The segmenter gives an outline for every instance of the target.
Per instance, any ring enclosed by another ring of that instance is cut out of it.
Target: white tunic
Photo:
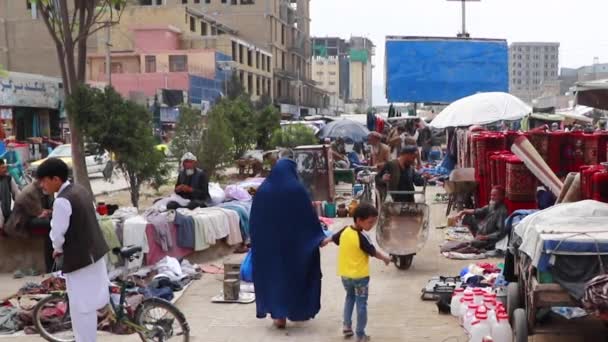
[[[105,259],[102,258],[93,264],[69,273],[64,274],[66,281],[66,285],[69,298],[70,312],[72,316],[72,322],[77,342],[86,341],[95,341],[96,336],[97,320],[96,310],[103,308],[109,301],[109,288],[110,282],[107,273]],[[58,198],[54,201],[50,237],[55,251],[62,252],[65,241],[65,233],[71,228],[69,225],[72,208],[70,202],[64,198]],[[58,195],[71,183],[65,182],[60,189]]]

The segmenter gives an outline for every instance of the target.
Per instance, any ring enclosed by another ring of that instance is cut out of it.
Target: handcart
[[[556,268],[564,257],[570,262],[582,263],[582,268],[592,264],[588,261],[598,262],[599,274],[606,270],[605,265],[608,258],[608,241],[605,228],[602,228],[604,217],[593,217],[582,211],[578,217],[573,216],[565,227],[556,221],[548,221],[548,217],[555,217],[559,221],[562,209],[579,210],[586,205],[590,211],[596,208],[598,202],[586,201],[571,205],[562,205],[563,208],[549,209],[534,215],[534,224],[530,223],[526,229],[535,232],[518,235],[513,233],[511,240],[520,238],[522,244],[527,241],[537,240],[533,248],[527,248],[528,252],[521,251],[522,245],[509,249],[515,257],[514,272],[519,281],[510,283],[507,289],[507,308],[513,328],[515,342],[528,341],[528,336],[538,334],[582,335],[597,332],[599,336],[608,336],[606,320],[592,314],[582,318],[566,319],[552,312],[551,308],[568,307],[580,307],[580,303],[572,297],[568,291],[555,281],[551,267]],[[597,212],[606,211],[600,207]],[[539,252],[530,254],[530,250]],[[604,340],[598,337],[597,341]],[[583,284],[586,279],[581,279]]]
[[[428,239],[429,235],[429,225],[430,209],[426,202],[426,184],[421,191],[389,191],[384,202],[381,206],[379,222],[376,235],[377,242],[380,247],[390,255],[395,265],[398,269],[405,270],[409,269],[412,264],[414,256],[421,250]],[[413,195],[417,197],[415,202],[411,203],[407,202],[394,202],[389,198],[393,195]]]

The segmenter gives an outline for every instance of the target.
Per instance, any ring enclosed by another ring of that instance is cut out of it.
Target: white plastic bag
[[[224,191],[219,184],[220,183],[210,183],[209,186],[209,194],[211,199],[209,204],[212,206],[215,206],[220,204],[224,202],[226,198],[226,195]]]

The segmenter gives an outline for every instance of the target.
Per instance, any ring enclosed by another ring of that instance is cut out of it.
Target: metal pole
[[[462,32],[463,36],[466,36],[466,0],[463,0],[461,1],[462,5]]]
[[[109,22],[108,22],[105,27],[106,33],[106,71],[105,69],[106,74],[106,78],[109,85],[113,84],[112,83],[111,76],[111,28]]]

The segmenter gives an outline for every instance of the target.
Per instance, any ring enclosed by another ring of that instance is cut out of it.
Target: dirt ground
[[[454,317],[438,314],[435,303],[420,300],[420,290],[430,278],[436,275],[455,275],[470,262],[448,260],[439,254],[439,245],[442,240],[443,231],[434,228],[446,224],[445,204],[432,204],[430,238],[423,250],[415,257],[413,267],[407,271],[400,271],[392,266],[386,266],[378,260],[372,260],[371,273],[368,332],[375,341],[390,342],[413,341],[439,341],[464,342],[468,340]],[[336,246],[328,246],[322,250],[323,285],[322,309],[316,319],[303,323],[290,323],[286,331],[278,331],[272,328],[270,319],[260,320],[255,318],[255,304],[245,305],[233,305],[211,304],[210,299],[222,290],[221,276],[206,275],[190,287],[178,303],[188,320],[192,329],[192,341],[217,342],[284,342],[342,342],[341,327],[344,291],[336,274]],[[6,294],[14,291],[25,282],[12,280],[8,274],[0,277],[0,293]],[[602,336],[589,339],[548,336],[542,338],[531,338],[530,341],[604,341]],[[99,341],[138,341],[136,337],[100,335]],[[11,341],[19,342],[40,341],[38,337],[10,337]],[[349,220],[340,220],[331,228],[338,229],[347,224]],[[428,199],[432,199],[435,189],[430,189]]]

